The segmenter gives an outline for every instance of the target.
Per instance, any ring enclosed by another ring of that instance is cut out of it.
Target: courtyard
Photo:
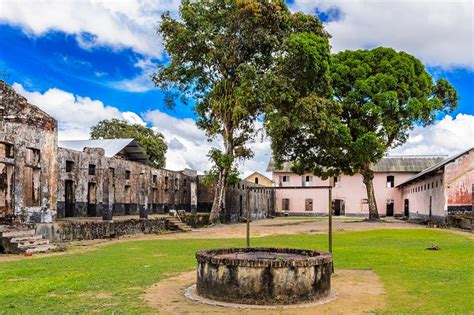
[[[185,299],[182,290],[193,281],[196,266],[195,251],[207,248],[245,246],[245,224],[231,224],[199,229],[184,233],[173,233],[158,235],[137,235],[114,240],[99,240],[68,243],[66,251],[35,255],[31,257],[7,255],[0,256],[0,308],[2,313],[118,313],[237,313],[250,311],[239,309],[205,305]],[[472,257],[474,246],[472,233],[451,229],[438,229],[392,220],[376,223],[369,223],[355,218],[337,218],[334,222],[334,254],[335,274],[333,278],[334,285],[340,294],[334,301],[308,309],[251,310],[252,312],[277,313],[310,313],[317,311],[324,313],[449,313],[466,314],[472,312],[474,304],[470,297],[474,280],[474,264]],[[251,246],[265,246],[327,249],[327,220],[323,218],[277,218],[251,222]],[[440,250],[434,251],[424,250],[431,245],[438,245]],[[367,294],[350,294],[355,288]]]

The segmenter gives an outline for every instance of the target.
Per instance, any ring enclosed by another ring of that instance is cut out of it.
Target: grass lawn
[[[175,273],[192,270],[196,266],[194,254],[197,250],[210,247],[243,246],[246,241],[235,239],[219,239],[207,240],[191,239],[187,240],[160,240],[123,242],[95,248],[86,252],[61,256],[5,262],[0,263],[0,313],[101,312],[140,313],[152,311],[139,298],[145,288]],[[474,301],[472,294],[474,287],[474,245],[472,239],[438,230],[423,229],[411,230],[378,230],[359,232],[342,232],[334,235],[335,268],[372,269],[382,278],[386,291],[390,313],[450,313],[465,314],[474,312]],[[326,249],[326,238],[322,235],[286,235],[252,239],[252,246],[284,246]],[[440,246],[441,251],[428,251],[424,249],[433,244]]]
[[[297,217],[289,216],[287,217],[276,217],[272,219],[275,220],[281,220],[288,221],[286,220],[303,221],[328,221],[328,217]],[[332,217],[333,221],[361,221],[365,219],[366,218],[358,217]]]

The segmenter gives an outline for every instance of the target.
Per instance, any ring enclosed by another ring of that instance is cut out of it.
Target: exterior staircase
[[[188,225],[185,223],[181,222],[179,218],[177,217],[171,216],[165,219],[167,220],[171,228],[176,230],[185,232],[192,231],[192,228]]]
[[[42,235],[35,235],[35,230],[29,229],[26,227],[15,227],[2,225],[0,228],[0,245],[3,249],[3,252],[13,254],[20,254],[22,253],[29,254],[46,252],[50,250],[55,248],[55,245],[51,244],[48,239],[44,239]]]

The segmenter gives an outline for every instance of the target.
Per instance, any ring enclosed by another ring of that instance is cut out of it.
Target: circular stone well
[[[280,304],[294,304],[315,301],[330,294],[332,267],[332,257],[330,253],[321,251],[287,248],[226,248],[205,250],[196,253],[198,265],[197,274],[197,293],[204,297],[220,301],[236,303],[269,305]]]

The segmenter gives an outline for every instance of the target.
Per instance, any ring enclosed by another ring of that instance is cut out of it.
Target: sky
[[[15,90],[58,120],[60,140],[88,139],[90,127],[102,119],[118,118],[152,127],[164,134],[169,147],[166,168],[176,170],[191,168],[203,172],[211,166],[206,154],[212,146],[221,146],[219,141],[208,142],[202,130],[197,128],[194,121],[195,117],[192,106],[179,105],[172,110],[165,106],[162,92],[153,86],[149,78],[158,65],[168,60],[156,30],[162,13],[169,11],[171,15],[177,17],[180,1],[174,0],[0,0],[0,79],[7,81]],[[349,49],[365,49],[383,46],[405,51],[420,59],[435,79],[447,78],[460,94],[459,106],[453,114],[440,116],[434,125],[426,127],[415,127],[405,145],[391,150],[390,154],[453,154],[474,145],[474,6],[472,1],[452,0],[360,0],[356,1],[330,0],[288,0],[289,9],[319,16],[328,32],[332,35],[331,42],[333,52]],[[256,170],[264,173],[271,154],[269,138],[260,137],[252,146],[255,153],[254,158],[238,166],[243,176]]]

